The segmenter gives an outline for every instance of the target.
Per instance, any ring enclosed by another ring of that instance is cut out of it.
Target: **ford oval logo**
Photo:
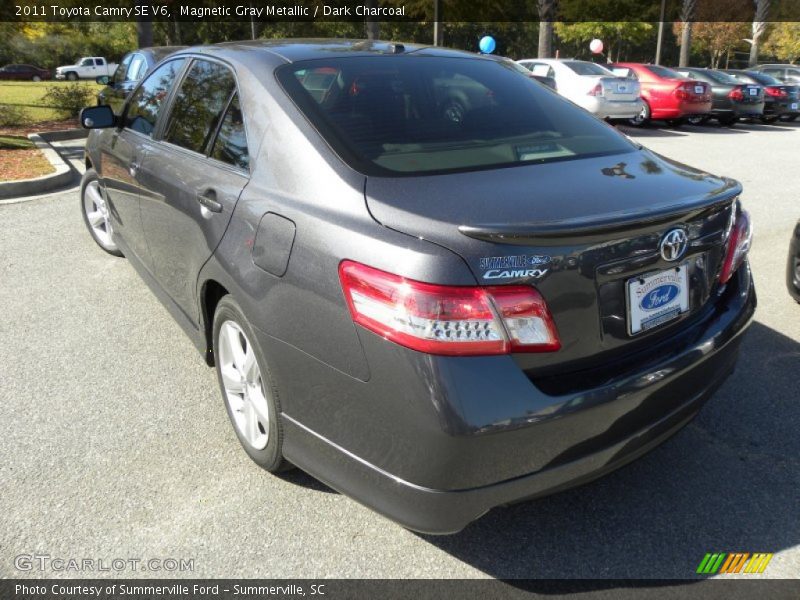
[[[663,284],[649,291],[640,301],[640,307],[644,310],[650,311],[658,309],[668,304],[678,296],[680,290],[678,286],[674,284]]]

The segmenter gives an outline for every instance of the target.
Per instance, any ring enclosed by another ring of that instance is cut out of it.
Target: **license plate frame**
[[[704,86],[698,85],[696,85],[695,84],[694,89],[695,94],[699,95],[703,95],[704,93]]]
[[[627,312],[626,318],[628,335],[635,336],[660,327],[677,319],[690,310],[688,263],[686,262],[668,269],[655,271],[628,279],[625,288]]]

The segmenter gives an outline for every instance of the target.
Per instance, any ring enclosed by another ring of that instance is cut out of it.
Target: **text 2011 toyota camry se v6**
[[[84,109],[80,120],[90,129],[80,203],[89,232],[104,250],[127,257],[215,368],[232,426],[249,457],[271,472],[293,465],[409,528],[432,533],[456,532],[492,508],[584,483],[645,453],[684,426],[734,369],[742,335],[757,304],[747,258],[751,223],[739,200],[741,185],[658,156],[502,62],[451,50],[399,44],[317,40],[237,43],[187,49],[168,56],[131,94],[120,117],[104,106]]]

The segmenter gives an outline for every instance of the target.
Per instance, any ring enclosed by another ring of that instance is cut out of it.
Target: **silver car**
[[[576,60],[538,59],[524,59],[517,62],[529,70],[535,75],[551,77],[555,79],[559,93],[600,118],[619,119],[633,118],[641,112],[640,84],[635,80],[619,77],[609,70],[598,64],[591,62]]]

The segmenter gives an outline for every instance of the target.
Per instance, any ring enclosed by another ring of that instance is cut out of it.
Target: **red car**
[[[49,70],[40,68],[32,65],[20,64],[11,64],[0,68],[0,80],[17,80],[32,81],[36,82],[51,79],[51,74]]]
[[[606,66],[616,74],[638,80],[641,86],[641,96],[644,101],[642,112],[635,118],[629,121],[634,125],[642,125],[650,120],[665,120],[674,127],[682,125],[688,117],[707,114],[712,109],[712,87],[707,83],[688,79],[671,69],[659,65],[632,63],[617,63]]]

